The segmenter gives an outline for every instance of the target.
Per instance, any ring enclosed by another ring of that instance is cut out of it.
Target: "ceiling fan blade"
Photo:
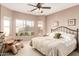
[[[36,7],[35,9],[31,10],[31,12],[37,9]]]
[[[29,4],[27,5],[31,6],[36,7],[35,5]]]
[[[51,7],[42,7],[40,8],[47,9],[51,9]]]
[[[36,7],[37,6],[38,6],[42,3],[37,3]]]

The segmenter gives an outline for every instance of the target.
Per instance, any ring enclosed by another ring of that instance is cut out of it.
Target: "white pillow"
[[[61,33],[57,31],[51,33],[48,35],[54,37],[56,33]]]
[[[72,40],[76,38],[75,35],[73,35],[68,33],[64,33],[62,34],[63,40],[68,41]]]
[[[67,40],[74,39],[77,37],[75,35],[64,32],[60,31],[56,31],[51,33],[50,32],[49,37],[55,38],[54,37],[56,33],[61,33],[61,37],[64,39],[69,39]]]
[[[62,33],[62,37],[65,37],[76,38],[76,36],[72,34],[66,33]]]
[[[49,34],[50,37],[54,37],[55,33],[54,32],[52,33]]]
[[[49,36],[53,36],[57,33],[61,33],[61,34],[65,32],[57,31],[55,31],[51,33],[50,32]]]

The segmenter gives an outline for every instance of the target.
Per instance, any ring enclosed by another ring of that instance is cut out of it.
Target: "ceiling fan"
[[[31,12],[36,10],[39,9],[40,11],[40,9],[51,9],[51,7],[43,7],[42,4],[44,3],[38,3],[37,5],[27,4],[30,6],[37,7],[32,10],[31,11]],[[41,10],[41,14],[42,13],[44,12]]]

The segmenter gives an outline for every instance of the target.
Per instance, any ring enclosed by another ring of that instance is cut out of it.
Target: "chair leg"
[[[1,56],[3,56],[4,55],[5,45],[2,46]]]

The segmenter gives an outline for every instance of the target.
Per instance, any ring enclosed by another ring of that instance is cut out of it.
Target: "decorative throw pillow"
[[[58,39],[61,38],[61,33],[55,33],[55,34],[54,38]]]

